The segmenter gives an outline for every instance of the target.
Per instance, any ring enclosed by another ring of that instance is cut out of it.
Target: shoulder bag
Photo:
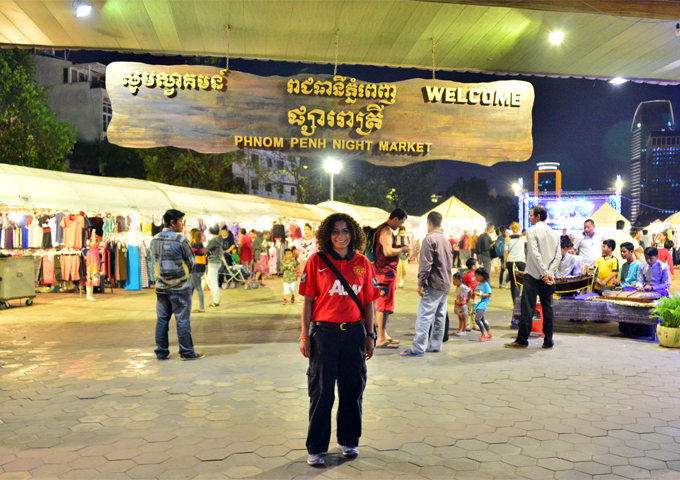
[[[349,284],[345,277],[341,273],[330,260],[323,252],[316,252],[319,257],[328,267],[334,274],[341,283],[345,290],[358,307],[360,312],[361,312],[362,318],[365,318],[364,313],[363,307],[360,302],[356,294]]]

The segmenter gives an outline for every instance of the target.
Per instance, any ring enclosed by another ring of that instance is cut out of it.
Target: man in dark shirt
[[[494,224],[488,223],[486,227],[486,231],[481,235],[479,237],[477,241],[477,251],[479,254],[479,260],[483,265],[487,272],[491,272],[491,246],[492,242],[490,234],[494,232]]]

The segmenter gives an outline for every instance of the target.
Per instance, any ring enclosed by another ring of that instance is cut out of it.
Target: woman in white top
[[[526,267],[526,237],[519,236],[520,228],[518,222],[513,222],[510,226],[512,233],[505,247],[505,263],[510,275],[511,292],[513,307],[519,295],[519,289],[513,271],[516,265],[517,270],[524,271]]]

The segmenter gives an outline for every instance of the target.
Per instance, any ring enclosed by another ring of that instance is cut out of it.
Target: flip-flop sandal
[[[422,357],[425,355],[421,353],[420,354],[416,353],[409,349],[410,350],[406,350],[400,353],[401,356],[410,357]]]
[[[375,348],[378,349],[395,349],[399,348],[397,344],[387,342],[385,343],[380,345],[376,345]]]
[[[192,310],[191,313],[205,313],[205,310],[199,309],[195,309],[197,310]]]
[[[388,339],[388,343],[393,344],[399,344],[400,342],[401,341],[393,338],[389,338],[391,339]]]

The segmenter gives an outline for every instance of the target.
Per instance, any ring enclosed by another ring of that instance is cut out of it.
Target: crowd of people
[[[219,306],[219,269],[229,266],[230,256],[251,273],[245,282],[260,281],[272,272],[271,265],[283,276],[283,304],[296,303],[296,293],[302,305],[300,351],[309,361],[308,375],[310,411],[307,445],[309,465],[323,465],[331,434],[331,415],[337,386],[338,395],[337,434],[338,448],[344,456],[357,456],[361,431],[362,398],[367,376],[366,364],[376,348],[399,348],[399,342],[388,334],[388,319],[393,314],[396,290],[403,286],[407,263],[414,253],[404,227],[408,214],[397,208],[381,226],[362,229],[350,215],[335,213],[326,218],[316,232],[306,224],[304,237],[296,245],[284,246],[281,262],[271,262],[270,232],[243,231],[237,243],[227,228],[212,227],[210,241],[204,243],[199,232],[191,232],[191,240],[183,236],[183,213],[172,209],[164,215],[165,229],[152,240],[151,247],[155,261],[157,305],[156,354],[159,361],[169,359],[168,328],[170,317],[175,314],[181,360],[192,360],[204,357],[193,346],[190,321],[193,289],[199,291],[199,312],[204,311],[201,280],[204,274],[214,299],[210,306]],[[441,213],[431,212],[427,218],[427,234],[418,245],[418,307],[415,322],[415,335],[410,348],[399,353],[405,357],[421,357],[428,353],[441,352],[447,326],[449,292],[454,288],[454,314],[459,323],[455,335],[464,336],[476,324],[480,343],[495,338],[485,315],[494,293],[490,281],[497,278],[500,289],[508,282],[514,304],[520,298],[521,316],[516,340],[503,346],[513,349],[526,348],[538,297],[543,311],[543,349],[553,349],[553,298],[557,281],[590,273],[596,276],[594,290],[601,293],[609,289],[627,289],[668,295],[674,267],[670,232],[662,232],[654,238],[634,229],[626,235],[623,222],[612,235],[602,236],[591,219],[585,222],[583,232],[575,239],[563,231],[561,235],[545,223],[549,212],[539,204],[530,210],[531,229],[520,232],[519,223],[513,222],[508,229],[489,224],[481,234],[464,232],[459,238],[444,237]],[[523,286],[520,292],[513,271],[523,271]]]

